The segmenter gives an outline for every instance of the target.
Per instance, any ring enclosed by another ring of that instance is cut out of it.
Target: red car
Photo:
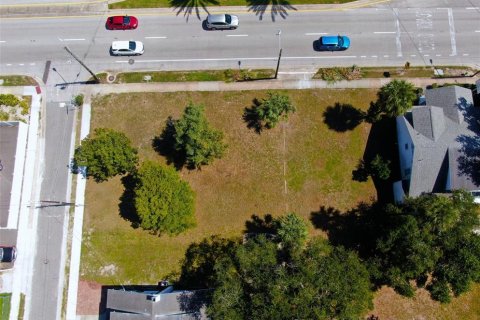
[[[124,15],[126,16],[116,16],[108,17],[106,24],[107,29],[113,30],[117,30],[136,29],[138,26],[138,20],[136,17],[132,16]]]

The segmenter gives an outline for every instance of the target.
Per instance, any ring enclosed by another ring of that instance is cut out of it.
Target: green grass
[[[0,76],[0,79],[4,80],[3,86],[34,86],[38,85],[36,81],[32,78],[27,76],[19,76],[13,75],[15,76]]]
[[[264,98],[267,92],[259,91],[229,92],[200,92],[125,94],[99,97],[93,101],[92,129],[99,127],[108,127],[125,132],[139,150],[141,160],[148,159],[164,163],[165,159],[154,151],[151,146],[152,139],[161,132],[169,115],[178,118],[189,101],[205,104],[208,119],[214,127],[223,131],[229,147],[224,158],[198,171],[181,171],[182,178],[187,180],[196,193],[196,211],[197,227],[177,237],[155,236],[140,229],[133,229],[129,222],[120,218],[118,206],[124,188],[118,178],[99,184],[89,180],[87,187],[84,238],[82,252],[82,274],[85,279],[107,284],[132,283],[155,283],[167,275],[178,270],[180,261],[188,245],[211,235],[236,236],[242,233],[246,222],[253,214],[262,215],[269,213],[275,216],[294,211],[308,221],[312,212],[317,211],[322,205],[335,207],[344,210],[352,207],[362,200],[367,201],[376,194],[372,183],[359,183],[351,180],[351,173],[363,153],[370,125],[363,123],[351,131],[340,133],[330,130],[323,122],[323,113],[326,108],[340,101],[365,110],[375,97],[376,90],[293,90],[286,91],[298,110],[286,124],[258,134],[247,128],[242,116],[245,107],[250,107],[254,98]],[[286,163],[286,177],[288,194],[284,194],[284,159]],[[311,226],[311,234],[321,234]]]
[[[11,304],[11,293],[0,293],[0,320],[9,320]]]
[[[249,6],[253,3],[260,4],[271,5],[272,1],[268,0],[263,1],[245,0],[203,0],[199,1],[185,0],[127,0],[125,1],[109,4],[109,9],[134,8],[150,8],[173,7],[192,7],[213,6]],[[352,2],[354,0],[287,0],[281,3],[284,5],[278,5],[278,6],[306,4],[332,4]]]
[[[19,310],[18,320],[22,320],[24,319],[25,305],[25,294],[21,293],[20,295],[20,299]]]
[[[229,69],[225,70],[212,70],[190,71],[168,71],[146,72],[141,72],[121,73],[117,74],[114,83],[143,83],[148,81],[143,80],[145,76],[149,76],[152,78],[148,82],[178,82],[201,81],[220,81],[229,82],[247,80],[251,80],[269,78],[273,78],[275,71],[272,69],[262,69],[236,70]],[[103,84],[107,82],[107,73],[102,73],[97,75]]]

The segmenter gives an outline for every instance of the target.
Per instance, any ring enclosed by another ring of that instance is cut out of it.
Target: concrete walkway
[[[238,82],[229,83],[213,81],[209,82],[176,82],[154,83],[106,84],[92,85],[88,88],[92,94],[125,93],[132,92],[165,92],[188,91],[232,91],[255,90],[303,89],[319,89],[326,88],[330,89],[363,88],[379,88],[393,80],[391,78],[377,78],[373,79],[366,79],[347,81],[342,81],[331,83],[321,80],[265,80]],[[423,88],[434,83],[440,84],[455,83],[461,84],[466,83],[474,83],[480,77],[466,77],[462,78],[442,78],[438,79],[424,78],[412,78],[404,79],[414,84],[414,86]]]

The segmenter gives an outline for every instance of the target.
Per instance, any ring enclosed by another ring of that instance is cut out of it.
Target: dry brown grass
[[[407,298],[395,293],[392,288],[384,287],[376,293],[374,301],[374,310],[369,313],[377,316],[382,320],[476,320],[480,319],[480,283],[473,286],[471,291],[452,300],[451,304],[441,304],[432,300],[427,291],[423,289],[417,290],[416,294],[414,298]]]

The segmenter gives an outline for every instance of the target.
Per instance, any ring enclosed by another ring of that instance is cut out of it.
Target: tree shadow
[[[271,6],[270,13],[271,19],[275,22],[277,15],[284,19],[288,18],[288,10],[292,10],[297,11],[297,9],[293,6],[286,0],[247,0],[248,11],[254,11],[255,15],[259,17],[259,20],[263,20],[263,16],[267,10],[268,7]]]
[[[252,129],[258,134],[260,134],[263,130],[263,126],[255,111],[261,104],[261,103],[257,98],[253,98],[252,105],[249,109],[247,106],[244,110],[244,113],[242,117],[244,121],[247,125],[247,128]]]
[[[377,238],[385,226],[385,219],[382,214],[382,205],[375,202],[369,204],[362,202],[352,209],[346,212],[341,212],[337,208],[321,206],[319,210],[311,213],[310,220],[314,226],[316,228],[326,232],[330,242],[334,245],[339,245],[349,249],[357,251],[363,259],[368,259],[373,257]]]
[[[377,192],[377,201],[381,203],[389,203],[393,202],[393,182],[397,181],[401,179],[400,170],[399,157],[397,145],[396,120],[395,118],[381,118],[380,120],[373,123],[371,127],[362,159],[360,159],[356,169],[352,171],[352,179],[358,181],[366,181],[364,174],[365,165],[371,162],[376,155],[380,155],[385,161],[390,161],[391,174],[389,179],[384,180],[377,178],[372,178]]]
[[[165,127],[160,135],[153,138],[152,141],[152,146],[155,151],[167,159],[167,164],[173,164],[176,169],[180,170],[184,167],[186,162],[186,158],[184,154],[175,150],[174,145],[175,140],[174,136],[175,132],[175,128],[174,125],[175,121],[170,115],[166,121]]]
[[[277,229],[276,225],[275,220],[271,214],[266,214],[262,219],[260,216],[253,214],[250,220],[245,221],[245,227],[244,234],[275,234]]]
[[[138,228],[140,224],[140,220],[137,214],[134,202],[134,189],[136,185],[136,180],[134,176],[129,174],[121,178],[122,183],[124,187],[124,191],[119,200],[119,208],[120,216],[124,219],[130,222],[133,228]]]
[[[197,242],[190,244],[186,251],[182,262],[180,278],[179,279],[178,284],[180,288],[213,288],[215,284],[215,272],[214,267],[217,260],[225,256],[229,256],[232,254],[237,242],[231,239],[222,238],[214,235],[209,238],[205,238],[201,242]]]
[[[201,21],[200,10],[201,7],[208,15],[208,6],[214,6],[219,5],[219,2],[215,0],[170,0],[170,6],[174,8],[174,12],[175,10],[178,17],[182,12],[187,21],[189,20],[190,16],[194,14]]]
[[[344,104],[337,102],[332,106],[328,106],[323,115],[324,119],[324,123],[332,130],[339,132],[344,132],[348,130],[352,130],[358,126],[365,118],[365,113],[349,104]]]

